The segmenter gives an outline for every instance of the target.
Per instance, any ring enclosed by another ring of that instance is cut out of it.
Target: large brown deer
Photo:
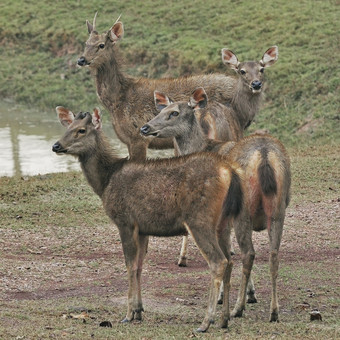
[[[214,320],[220,284],[224,283],[224,300],[222,311],[221,327],[227,327],[229,318],[229,293],[232,262],[229,250],[229,241],[227,221],[237,217],[242,209],[243,197],[240,177],[242,170],[229,164],[218,154],[200,153],[176,158],[151,160],[143,162],[137,162],[117,157],[102,132],[99,109],[94,109],[93,114],[80,112],[75,118],[72,112],[62,107],[56,107],[60,122],[68,128],[63,137],[53,145],[52,150],[58,154],[64,154],[76,156],[80,162],[83,173],[89,183],[102,200],[105,211],[118,228],[123,248],[129,281],[127,313],[123,323],[142,318],[143,307],[141,293],[141,278],[143,261],[147,247],[148,235],[161,236],[174,236],[189,232],[209,265],[211,280],[207,311],[203,321],[197,331],[204,332]]]
[[[173,144],[171,139],[158,139],[150,140],[141,137],[139,131],[140,127],[157,115],[153,102],[153,91],[158,90],[168,94],[175,100],[185,100],[198,86],[203,86],[211,100],[227,105],[232,105],[237,108],[237,115],[240,111],[241,128],[245,128],[250,123],[258,109],[258,105],[253,104],[258,102],[260,97],[258,87],[253,84],[256,88],[255,92],[250,88],[241,88],[238,80],[234,77],[218,74],[211,74],[187,77],[160,79],[134,78],[124,74],[121,63],[117,55],[116,44],[124,35],[123,22],[117,21],[108,31],[101,34],[96,30],[96,14],[92,23],[86,22],[89,34],[83,54],[78,60],[78,66],[88,66],[95,79],[97,94],[102,103],[111,114],[113,127],[119,139],[128,146],[129,155],[131,159],[142,160],[146,158],[146,151],[148,147],[159,149],[172,148]],[[206,132],[211,137],[224,140],[224,135],[219,133],[224,130],[219,127],[224,118],[221,114],[218,123],[214,121],[216,117],[206,117]],[[254,63],[254,73],[258,73],[254,80],[262,79],[261,69],[272,63],[273,52],[276,48],[262,58],[263,67],[259,68],[258,63]],[[257,98],[250,106],[252,111],[244,102],[253,95]],[[248,94],[241,95],[243,90]],[[241,79],[244,74],[240,74]]]
[[[212,74],[188,77],[160,79],[134,78],[124,74],[115,46],[124,34],[123,22],[118,21],[106,32],[99,34],[96,29],[96,15],[92,25],[87,21],[89,35],[83,54],[77,61],[79,66],[88,66],[95,79],[98,97],[111,115],[114,129],[119,139],[128,146],[129,155],[131,159],[142,160],[146,158],[146,151],[147,147],[162,149],[173,147],[172,139],[166,140],[155,139],[149,146],[150,140],[141,137],[139,131],[140,127],[157,115],[153,101],[153,92],[157,89],[168,93],[177,100],[183,99],[185,94],[190,95],[197,86],[204,86],[209,96],[222,103],[229,101],[233,94],[235,79],[222,74]]]
[[[267,229],[270,245],[270,268],[272,284],[272,295],[270,311],[270,321],[278,321],[277,281],[278,271],[278,254],[281,240],[286,208],[289,202],[291,177],[290,170],[290,161],[284,146],[274,137],[267,135],[253,135],[244,138],[237,142],[223,142],[207,139],[197,119],[207,105],[207,96],[203,88],[198,88],[193,94],[189,101],[173,102],[164,94],[155,91],[155,103],[158,108],[164,107],[158,115],[141,129],[141,134],[163,138],[174,137],[180,153],[185,154],[202,151],[211,151],[226,155],[229,162],[238,164],[244,171],[245,204],[241,215],[233,221],[233,225],[237,240],[241,250],[243,265],[242,278],[237,303],[231,315],[241,317],[245,307],[246,295],[248,295],[248,302],[256,302],[255,291],[250,275],[255,255],[252,240],[252,231],[260,231]]]
[[[227,141],[236,141],[243,137],[243,130],[235,119],[231,108],[216,102],[209,103],[208,107],[201,101],[202,108],[196,112],[198,121],[194,115],[186,114],[187,111],[192,112],[186,101],[175,103],[181,106],[179,111],[173,110],[167,118],[167,109],[160,113],[147,124],[141,128],[141,133],[145,135],[150,135],[149,130],[151,126],[152,135],[157,135],[159,125],[161,137],[166,139],[165,135],[169,135],[169,138],[174,138],[174,143],[179,154],[184,155],[199,151],[210,151],[215,148],[215,143],[213,140],[217,134],[212,133],[210,127]],[[154,92],[156,108],[158,112],[173,102],[165,95],[158,91]],[[187,266],[188,235],[184,235],[179,258],[178,265],[183,267]],[[183,119],[183,125],[179,124]],[[179,114],[178,118],[175,114]]]

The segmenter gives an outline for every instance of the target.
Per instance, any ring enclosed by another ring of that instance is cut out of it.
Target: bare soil
[[[59,316],[68,315],[73,311],[86,311],[91,315],[91,309],[86,303],[96,296],[103,298],[106,310],[115,310],[119,306],[119,314],[109,314],[112,323],[116,323],[124,317],[127,287],[127,279],[122,250],[116,226],[107,223],[89,228],[83,225],[72,228],[59,228],[47,225],[44,230],[10,229],[1,230],[1,251],[0,296],[3,308],[7,310],[10,305],[23,301],[38,301],[51,302],[66,298],[64,310],[58,310]],[[287,210],[284,232],[280,253],[279,294],[280,308],[280,317],[283,322],[289,322],[297,317],[302,317],[309,321],[309,313],[314,309],[318,309],[326,322],[339,317],[340,271],[340,249],[338,232],[340,223],[340,203],[338,198],[314,203],[308,202],[292,205]],[[191,240],[189,248],[188,267],[182,269],[176,265],[181,242],[180,236],[173,238],[150,238],[148,254],[145,263],[142,284],[146,319],[149,312],[169,310],[170,318],[181,318],[183,311],[182,307],[187,306],[197,314],[193,319],[193,328],[197,325],[205,309],[209,275],[206,263]],[[257,290],[258,304],[249,306],[245,314],[245,318],[266,321],[269,316],[270,290],[270,280],[268,270],[268,247],[267,234],[264,232],[253,235],[256,252],[256,257],[253,271]],[[235,242],[234,268],[232,282],[231,304],[235,304],[240,273],[240,252]],[[1,322],[3,327],[13,327],[13,318],[2,315]]]

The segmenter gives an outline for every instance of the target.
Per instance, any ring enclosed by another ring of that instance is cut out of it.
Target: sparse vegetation
[[[270,339],[274,338],[295,339],[335,339],[339,337],[339,286],[336,279],[340,268],[337,259],[340,255],[338,236],[339,214],[339,147],[335,150],[314,147],[298,150],[288,149],[292,156],[293,186],[292,201],[287,211],[282,244],[280,251],[280,267],[278,280],[281,323],[269,323],[270,279],[268,264],[268,242],[266,233],[254,233],[256,256],[253,272],[259,303],[247,306],[244,318],[231,320],[227,333],[213,324],[206,335],[193,335],[193,330],[203,317],[206,306],[209,272],[204,260],[193,243],[189,241],[189,263],[187,268],[180,268],[176,265],[180,238],[151,238],[143,276],[144,322],[125,325],[119,323],[126,313],[127,280],[121,244],[117,229],[110,222],[103,210],[99,198],[92,192],[81,173],[56,174],[23,178],[0,177],[1,240],[0,245],[2,279],[0,285],[1,310],[0,315],[0,338],[9,339],[21,337],[25,339],[50,338],[89,339],[93,336],[98,339],[114,338],[119,339],[182,339],[195,337],[209,339],[223,339],[236,337],[240,339]],[[232,278],[231,303],[234,307],[240,278],[241,262],[237,245]],[[310,322],[310,313],[316,307],[322,315],[322,321]],[[111,321],[113,328],[98,327],[101,321]],[[73,318],[72,314],[78,317],[83,309],[88,313],[83,318]],[[317,169],[325,169],[316,175]]]

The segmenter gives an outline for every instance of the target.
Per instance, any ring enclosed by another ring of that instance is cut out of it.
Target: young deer
[[[278,321],[278,307],[276,283],[278,272],[278,254],[282,233],[286,208],[289,202],[291,177],[290,170],[290,161],[283,145],[276,139],[268,135],[253,135],[244,138],[237,142],[223,142],[207,139],[204,134],[197,120],[197,116],[207,104],[207,96],[203,88],[197,88],[188,101],[172,102],[166,95],[155,91],[155,103],[159,110],[163,107],[160,114],[140,129],[142,134],[162,138],[174,137],[179,150],[183,154],[201,151],[214,151],[226,156],[229,162],[238,164],[244,171],[245,204],[241,214],[233,221],[233,225],[237,240],[241,250],[243,265],[242,279],[237,302],[232,314],[237,317],[241,316],[245,307],[246,296],[248,293],[248,302],[256,302],[255,291],[250,275],[255,255],[252,240],[252,231],[259,231],[267,229],[270,245],[270,268],[272,283],[272,296],[270,312],[270,321]]]
[[[224,283],[224,300],[222,311],[221,327],[227,327],[229,318],[229,299],[230,279],[232,264],[229,250],[228,221],[237,217],[242,210],[243,198],[240,177],[242,170],[227,163],[221,156],[211,153],[199,153],[175,158],[151,160],[143,162],[137,162],[117,157],[102,132],[99,110],[94,108],[93,114],[80,112],[75,118],[72,112],[62,107],[57,107],[56,111],[62,124],[69,127],[63,137],[53,145],[52,150],[58,154],[68,154],[78,157],[83,173],[89,183],[102,200],[105,211],[119,229],[129,281],[127,313],[123,323],[142,318],[141,277],[143,261],[147,248],[148,236],[175,236],[189,232],[209,265],[211,280],[207,311],[203,321],[197,331],[204,332],[214,320],[220,284]]]
[[[99,34],[96,29],[96,15],[91,25],[87,20],[87,27],[90,35],[82,55],[77,62],[79,66],[88,66],[95,79],[98,97],[111,115],[114,129],[119,139],[128,146],[130,158],[136,160],[144,160],[146,156],[146,151],[148,147],[160,149],[173,148],[172,139],[156,139],[152,141],[141,137],[138,129],[159,113],[154,109],[153,92],[158,89],[167,93],[177,100],[182,100],[191,94],[193,90],[199,86],[204,86],[210,98],[221,103],[230,102],[233,95],[236,79],[222,74],[212,74],[178,78],[174,79],[150,79],[129,77],[123,73],[121,64],[117,57],[115,45],[123,37],[124,31],[122,22],[118,21],[106,32]],[[216,136],[220,139],[224,136]]]
[[[216,103],[209,105],[209,110],[202,113],[199,122],[206,136],[211,139],[217,139],[223,141],[233,140],[224,132],[229,130],[231,119],[239,131],[243,131],[250,125],[258,111],[263,97],[264,79],[264,69],[274,64],[278,58],[278,46],[271,46],[264,54],[259,62],[249,61],[240,63],[236,55],[230,50],[226,49],[222,49],[222,59],[224,64],[236,71],[237,76],[233,90],[233,95],[230,100],[223,102],[223,105],[227,106],[229,110],[224,110]]]
[[[277,61],[278,57],[278,46],[271,46],[264,54],[259,62],[251,61],[243,62],[239,62],[237,57],[231,50],[224,48],[222,50],[222,59],[223,63],[235,71],[238,75],[237,81],[231,103],[233,109],[232,112],[235,118],[240,124],[241,128],[246,129],[252,122],[259,109],[263,95],[264,81],[264,69],[269,67]]]
[[[211,139],[215,139],[215,134],[211,134],[209,130],[209,126],[213,126],[215,131],[219,130],[219,135],[223,136],[223,140],[230,141],[238,141],[243,135],[243,131],[233,116],[231,108],[215,102],[210,103],[206,108],[206,103],[200,102],[201,109],[196,111],[198,118],[191,114],[185,114],[188,112],[193,113],[193,109],[184,101],[175,103],[179,105],[178,110],[174,110],[167,116],[167,110],[163,111],[141,128],[142,135],[155,135],[162,138],[174,138],[174,144],[179,154],[184,155],[199,151],[213,151],[215,148],[215,142]],[[154,95],[157,112],[174,102],[159,91],[155,91]],[[187,265],[188,236],[186,234],[183,239],[178,265],[184,267]]]

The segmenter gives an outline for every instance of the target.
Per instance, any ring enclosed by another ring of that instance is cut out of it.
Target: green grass
[[[125,35],[120,44],[120,50],[126,64],[126,72],[132,75],[150,77],[177,76],[210,72],[225,72],[226,68],[221,63],[220,51],[222,47],[229,47],[237,54],[240,60],[259,59],[268,47],[276,43],[279,47],[279,62],[267,71],[268,84],[266,100],[261,111],[251,129],[266,128],[285,142],[291,144],[339,141],[339,102],[340,75],[338,66],[340,62],[339,38],[340,24],[339,19],[339,3],[335,1],[316,1],[308,0],[298,1],[223,1],[155,1],[147,0],[138,5],[133,1],[116,2],[108,5],[106,1],[41,1],[37,3],[5,0],[0,7],[0,69],[2,76],[0,80],[0,96],[13,98],[30,106],[53,110],[57,104],[85,110],[92,107],[98,103],[93,82],[88,70],[76,68],[76,60],[81,54],[88,35],[85,20],[92,21],[94,14],[98,10],[97,27],[100,32],[109,29],[120,13],[125,27]]]
[[[39,228],[46,223],[46,217],[41,211],[49,211],[49,216],[53,221],[57,221],[61,226],[74,227],[79,226],[82,222],[78,217],[82,215],[88,215],[87,220],[93,223],[98,223],[107,222],[108,218],[103,214],[101,219],[98,220],[98,216],[92,218],[93,214],[101,205],[100,199],[94,195],[91,189],[87,184],[80,173],[72,173],[67,175],[63,174],[43,175],[36,178],[30,177],[25,178],[5,177],[0,178],[0,195],[1,201],[0,206],[2,211],[6,211],[6,214],[2,218],[1,224],[16,229],[23,229]]]

